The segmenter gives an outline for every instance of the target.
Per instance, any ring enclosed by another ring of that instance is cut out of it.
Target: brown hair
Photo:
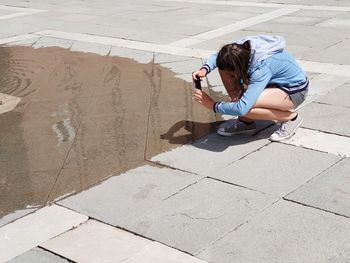
[[[238,85],[238,89],[240,89],[236,91],[242,95],[248,85],[249,81],[249,75],[248,71],[251,53],[251,48],[250,41],[248,40],[242,44],[232,43],[233,44],[228,44],[222,47],[219,52],[216,61],[217,67],[221,70],[228,70],[236,72],[236,77],[238,81],[243,81],[243,85]]]

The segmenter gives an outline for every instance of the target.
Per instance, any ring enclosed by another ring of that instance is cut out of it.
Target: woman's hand
[[[193,98],[199,103],[209,109],[212,110],[215,102],[210,96],[203,91],[195,88]]]
[[[203,67],[202,69],[195,71],[192,73],[192,78],[193,84],[194,82],[197,78],[197,77],[202,78],[206,76],[207,72]]]

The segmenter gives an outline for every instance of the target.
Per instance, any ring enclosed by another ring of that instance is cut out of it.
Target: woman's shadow
[[[225,125],[224,121],[220,121],[207,123],[198,122],[194,121],[183,120],[176,123],[165,133],[160,135],[160,139],[165,140],[172,144],[190,144],[193,146],[210,151],[221,152],[231,146],[239,145],[251,142],[252,141],[264,139],[256,135],[264,129],[272,127],[275,123],[270,121],[266,122],[265,121],[257,123],[258,131],[253,134],[239,134],[229,137],[220,136],[216,132],[217,128],[221,125]]]

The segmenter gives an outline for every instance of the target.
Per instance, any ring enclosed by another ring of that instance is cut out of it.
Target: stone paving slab
[[[117,226],[122,226],[131,218],[138,218],[152,207],[157,205],[165,199],[201,179],[201,177],[196,175],[182,172],[166,168],[159,168],[146,165],[129,171],[116,177],[113,177],[94,187],[77,195],[64,199],[58,203],[62,205],[92,217]]]
[[[261,211],[275,201],[276,197],[224,183],[211,179],[204,179],[187,188],[175,195],[165,200],[142,215],[130,218],[123,223],[122,227],[149,238],[191,254],[195,254],[207,247],[213,242],[218,239]]]
[[[89,52],[101,55],[102,56],[108,55],[111,49],[111,46],[98,44],[89,43],[77,41],[70,47],[71,52],[72,51],[76,51]]]
[[[51,47],[60,47],[68,49],[74,44],[74,41],[70,40],[65,40],[47,37],[41,37],[40,39],[36,41],[33,45],[34,48]]]
[[[0,8],[0,20],[3,16],[7,15],[12,14],[16,13],[15,12],[8,10],[1,10]]]
[[[347,263],[350,257],[350,222],[348,218],[340,217],[333,214],[281,200],[248,222],[226,236],[199,254],[198,257],[209,262],[222,263],[257,263],[293,263],[297,262],[320,263],[327,263],[332,262]]]
[[[323,171],[342,158],[332,155],[292,146],[275,143],[271,143],[257,151],[239,160],[219,171],[211,176],[221,180],[240,185],[263,192],[280,196],[284,196]]]
[[[218,231],[227,235],[226,226],[233,222],[236,226],[254,218],[228,235],[235,234],[226,245],[208,249],[214,257],[205,259],[217,262],[296,262],[347,262],[349,256],[349,225],[339,216],[294,204],[278,204],[257,215],[274,197],[258,192],[263,191],[284,195],[310,178],[324,166],[331,165],[342,156],[350,156],[349,124],[346,117],[340,117],[337,123],[340,106],[348,107],[348,91],[342,87],[331,91],[349,80],[348,59],[349,12],[341,6],[350,5],[348,1],[327,0],[320,3],[313,0],[298,0],[297,5],[291,0],[286,3],[270,0],[258,3],[254,0],[242,1],[178,0],[119,2],[109,0],[81,5],[81,1],[63,0],[58,4],[44,0],[32,2],[17,0],[0,0],[12,13],[8,13],[0,6],[0,19],[9,14],[0,33],[2,37],[33,33],[40,30],[59,30],[67,32],[53,32],[52,38],[41,37],[37,46],[61,46],[68,49],[73,43],[72,50],[91,51],[97,54],[128,57],[147,64],[161,52],[184,56],[192,56],[198,59],[179,59],[172,56],[171,60],[159,61],[175,71],[176,76],[190,82],[190,73],[199,66],[191,61],[198,61],[200,66],[201,60],[222,45],[242,36],[264,33],[284,35],[287,39],[288,50],[299,59],[303,68],[308,71],[326,73],[320,75],[304,106],[316,100],[311,109],[305,107],[305,121],[320,131],[301,128],[293,139],[285,142],[298,147],[282,144],[271,144],[260,134],[252,140],[240,137],[234,140],[221,139],[209,141],[211,152],[198,142],[177,149],[162,155],[161,163],[201,174],[220,177],[219,169],[245,171],[236,175],[240,183],[260,191],[243,190],[243,194],[238,192],[238,187],[213,180],[200,189],[209,179],[194,175],[171,170],[154,175],[152,169],[145,174],[103,184],[68,199],[73,208],[105,221],[123,225],[172,244],[177,243],[195,251],[194,246],[203,244],[212,245],[208,240]],[[294,192],[303,202],[312,201],[327,208],[335,200],[339,202],[335,208],[347,213],[347,184],[341,186],[347,166],[340,168],[336,164],[328,175],[321,174]],[[196,258],[183,259],[181,253],[156,242],[151,242],[127,262],[173,262],[198,262]],[[91,180],[87,173],[98,173],[105,167],[92,165],[85,171],[81,171],[76,182],[85,182]],[[278,169],[293,174],[292,165],[304,168],[305,172],[288,177],[296,181],[281,180]],[[214,86],[213,94],[225,92],[218,76],[208,75],[209,83]],[[32,35],[18,35],[17,45],[31,45],[36,42],[38,37],[29,39]],[[184,49],[173,47],[174,43],[192,43],[210,50]],[[34,7],[49,11],[38,15],[20,14],[30,9],[9,6]],[[318,196],[320,189],[325,189],[324,202],[308,197],[303,187]],[[287,165],[262,165],[258,162],[270,156]],[[167,117],[177,113],[170,113],[158,118],[154,130],[158,129]],[[63,174],[74,174],[75,166],[71,165],[62,170]],[[246,166],[257,171],[250,174],[255,179],[247,181]],[[60,189],[68,188],[72,177],[67,176]],[[190,237],[184,240],[180,227],[189,231]],[[194,240],[196,230],[206,237],[202,240]],[[156,252],[160,256],[171,252],[171,257],[154,259]],[[319,121],[315,120],[320,113],[331,114]],[[157,106],[155,102],[151,123],[157,116]],[[159,136],[149,139],[149,145],[156,144]],[[187,114],[186,121],[202,121]],[[309,148],[332,153],[325,154],[302,148]],[[95,233],[81,233],[87,236],[99,235],[98,229]],[[204,227],[212,221],[219,222],[211,227]],[[91,237],[86,244],[96,247]],[[329,134],[340,130],[344,136]],[[310,167],[305,167],[304,159],[310,161]],[[1,39],[0,43],[9,43],[10,39]],[[192,113],[193,108],[190,104],[185,107]],[[11,142],[4,151],[11,152]],[[230,194],[229,187],[236,189],[234,194]],[[146,159],[151,158],[153,153],[146,153]],[[258,167],[266,176],[262,179]],[[327,106],[333,107],[330,111],[325,110]],[[86,33],[75,35],[68,32]],[[320,103],[329,105],[319,108]],[[213,138],[214,133],[204,139]],[[107,137],[112,134],[100,133]],[[85,249],[79,256],[84,257]],[[237,209],[231,208],[232,202]]]
[[[118,47],[112,47],[110,51],[110,56],[117,56],[122,57],[131,58],[135,60],[140,63],[146,64],[151,62],[153,59],[153,53],[151,52],[130,49]]]
[[[213,71],[209,74],[207,76],[208,83],[212,86],[219,86],[223,85],[221,78],[219,74],[218,70],[215,70]]]
[[[8,214],[0,219],[0,227],[1,227],[24,216],[33,212],[39,208],[34,207],[32,208],[27,208],[20,210],[18,210],[12,213]]]
[[[339,16],[344,12],[340,11],[321,10],[311,10],[303,9],[293,14],[294,16],[307,17],[325,18],[329,19],[333,17]]]
[[[67,260],[54,254],[44,250],[40,248],[34,248],[20,255],[9,261],[7,262],[10,263],[67,263],[71,262]]]
[[[6,44],[6,46],[31,46],[41,37],[35,36],[34,35],[30,38],[21,40],[13,42]]]
[[[327,47],[323,51],[311,49],[306,52],[303,52],[303,54],[302,58],[306,60],[316,60],[320,62],[331,62],[339,64],[349,64],[348,58],[342,54],[343,53],[338,51],[343,50],[345,51],[343,52],[349,52],[349,46],[350,42],[348,39],[341,41],[339,41]],[[346,29],[341,30],[343,34],[348,34],[349,28],[348,29],[344,30]],[[336,31],[340,29],[338,28]]]
[[[43,30],[44,27],[40,26],[34,26],[26,24],[15,24],[7,23],[7,25],[2,27],[0,33],[0,38],[7,38],[18,35],[25,34],[38,31]],[[4,23],[5,20],[1,22]]]
[[[233,137],[223,137],[213,133],[197,141],[190,145],[183,145],[185,146],[158,155],[152,158],[152,161],[167,165],[176,168],[204,175],[210,176],[216,174],[217,171],[248,154],[253,151],[257,150],[265,145],[269,143],[269,141],[265,139],[260,139],[245,135],[241,135]]]
[[[89,262],[93,263],[98,262],[110,263],[123,262],[141,250],[146,246],[152,243],[152,241],[99,222],[94,220],[89,220],[84,224],[75,229],[74,229],[41,244],[41,247],[61,255],[76,262]]]
[[[324,18],[320,17],[314,17],[298,16],[294,14],[296,13],[292,13],[291,15],[284,16],[273,20],[275,21],[273,22],[278,23],[292,24],[299,25],[297,24],[305,25],[309,25],[311,26],[321,22],[324,21]]]
[[[346,216],[350,218],[350,158],[345,158],[339,162],[297,189],[293,193],[289,194],[286,198],[297,202],[329,211]]]
[[[345,83],[345,84],[339,87],[328,93],[328,94],[317,99],[316,98],[316,102],[319,102],[334,105],[348,107],[350,108],[350,91],[349,93],[350,87],[350,83]]]
[[[334,18],[327,20],[321,23],[317,24],[317,26],[329,27],[340,28],[350,28],[350,20],[345,18]]]
[[[282,142],[284,143],[315,150],[333,154],[344,157],[350,157],[350,137],[340,136],[328,133],[301,128],[299,128],[295,135],[291,138]]]
[[[306,128],[310,128],[316,130],[324,131],[329,133],[333,133],[345,136],[350,136],[350,108],[340,106],[336,105],[330,105],[315,103],[310,103],[299,111],[304,120],[302,126]],[[317,118],[314,117],[317,116]]]
[[[124,262],[127,263],[206,263],[198,258],[193,257],[189,255],[161,244],[157,242],[153,242],[153,243],[147,246],[134,256]]]
[[[171,63],[176,62],[185,61],[189,59],[188,57],[182,56],[176,56],[168,54],[160,53],[155,53],[154,62],[154,63],[161,64],[165,64],[171,62]]]
[[[53,187],[58,174],[59,174],[59,170],[40,171],[32,172],[28,171],[19,173],[12,172],[6,172],[2,168],[2,177],[5,183],[1,185],[0,196],[0,218],[0,226],[4,225],[19,218],[20,218],[26,214],[30,213],[42,206],[44,206],[51,189]],[[1,166],[5,165],[0,161]],[[15,166],[15,163],[11,164]]]
[[[0,44],[2,45],[10,43],[14,43],[15,42],[29,40],[34,38],[36,39],[40,38],[36,36],[31,34],[20,34],[22,35],[13,36],[6,38],[1,38],[0,40]]]
[[[192,73],[195,69],[199,69],[203,64],[201,60],[202,59],[188,58],[184,61],[169,62],[162,64],[160,64],[164,67],[168,68],[174,72],[181,74]]]
[[[62,233],[86,221],[88,218],[85,216],[62,207],[55,205],[42,208],[33,213],[14,222],[6,225],[0,229],[0,262],[7,261],[35,247],[41,243]]]
[[[320,97],[326,97],[330,96],[327,94],[333,94],[334,90],[338,90],[338,88],[341,88],[345,83],[349,81],[349,77],[344,77],[327,74],[318,74],[313,76],[311,75],[309,87],[309,91],[307,95],[306,99],[302,105],[300,107],[304,106],[314,101],[318,101]],[[336,95],[336,99],[341,99],[341,97]],[[337,103],[334,105],[342,105]],[[334,95],[338,94],[338,92],[337,91]]]

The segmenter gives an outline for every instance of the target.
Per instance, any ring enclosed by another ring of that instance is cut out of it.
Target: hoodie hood
[[[282,51],[285,48],[286,42],[284,38],[280,36],[260,35],[258,36],[250,36],[234,41],[238,44],[242,44],[246,41],[248,40],[250,41],[251,49],[251,56],[250,67],[254,67],[258,65],[258,63],[271,56]]]

